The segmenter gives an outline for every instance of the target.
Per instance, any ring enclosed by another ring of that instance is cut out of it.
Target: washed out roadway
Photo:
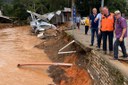
[[[43,50],[35,48],[34,46],[42,42],[42,41],[35,36],[30,35],[30,27],[28,26],[24,26],[22,27],[8,28],[4,29],[0,29],[0,85],[46,85],[51,84],[53,83],[51,78],[47,76],[49,75],[48,74],[46,70],[48,69],[48,66],[29,66],[21,68],[17,68],[17,64],[24,63],[36,63],[47,62],[51,62],[47,56],[44,52]]]

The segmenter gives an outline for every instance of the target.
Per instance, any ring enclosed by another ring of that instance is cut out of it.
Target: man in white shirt
[[[102,31],[100,30],[102,17],[102,7],[100,7],[100,12],[97,16],[95,20],[95,23],[98,19],[99,20],[98,29],[98,46],[97,46],[100,50],[101,45],[102,35]]]
[[[78,29],[80,29],[80,26],[81,18],[79,14],[76,18],[76,21]]]

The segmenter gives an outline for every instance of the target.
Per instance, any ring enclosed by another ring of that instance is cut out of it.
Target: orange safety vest
[[[101,31],[113,31],[114,29],[114,14],[110,13],[111,14],[107,17],[103,15],[102,14],[101,27]]]

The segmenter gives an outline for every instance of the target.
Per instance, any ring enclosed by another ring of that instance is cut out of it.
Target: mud
[[[9,28],[15,27],[14,26],[14,25],[10,23],[0,23],[0,29]]]
[[[87,56],[91,56],[90,51],[91,51],[89,48],[88,52],[83,50],[80,46],[75,43],[73,43],[73,44],[69,46],[65,49],[62,51],[72,51],[76,50],[77,52],[73,54],[68,54],[58,55],[58,53],[59,49],[60,49],[67,44],[73,40],[73,38],[67,35],[64,31],[66,29],[64,29],[60,27],[60,30],[58,27],[58,33],[56,37],[52,37],[44,40],[43,42],[36,46],[37,48],[44,49],[45,52],[48,56],[53,62],[60,62],[69,63],[73,63],[73,66],[71,67],[66,67],[54,66],[50,66],[48,70],[48,72],[51,74],[49,75],[52,79],[53,78],[54,83],[58,85],[92,85],[92,81],[90,76],[87,72],[86,70],[86,66],[88,61],[84,58]]]
[[[48,62],[52,62],[45,53],[42,49],[38,49],[34,47],[36,45],[42,42],[43,41],[39,39],[35,36],[32,36],[30,32],[30,27],[28,26],[24,26],[20,27],[16,27],[12,28],[7,27],[6,29],[0,29],[0,85],[35,85],[44,85],[53,84],[52,79],[49,77],[47,72],[48,66],[39,66],[41,67],[35,66],[30,66],[19,68],[17,68],[17,64],[28,63],[35,63]]]

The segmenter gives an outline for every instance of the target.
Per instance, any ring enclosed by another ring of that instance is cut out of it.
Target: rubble
[[[54,29],[48,29],[44,31],[39,33],[37,36],[39,38],[43,39],[49,37],[56,37],[57,35],[57,31]]]

